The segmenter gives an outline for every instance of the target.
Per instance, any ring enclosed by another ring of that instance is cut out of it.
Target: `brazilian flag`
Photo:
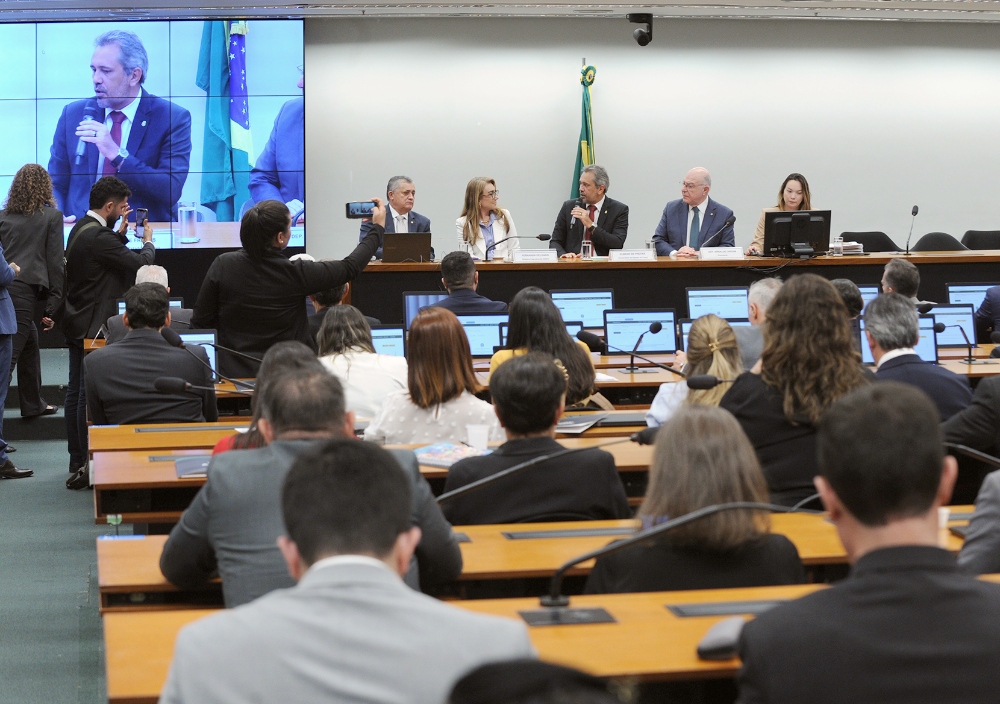
[[[591,101],[591,87],[594,82],[596,74],[596,68],[592,66],[585,66],[581,71],[580,81],[583,87],[582,102],[582,123],[575,169],[570,197],[576,199],[579,195],[579,180],[584,167],[595,163],[594,143]]]

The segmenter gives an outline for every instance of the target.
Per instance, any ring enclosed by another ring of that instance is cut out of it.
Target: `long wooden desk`
[[[91,453],[128,450],[159,450],[211,448],[220,440],[249,425],[249,417],[239,417],[229,421],[198,423],[120,425],[92,425],[89,430],[89,449]]]

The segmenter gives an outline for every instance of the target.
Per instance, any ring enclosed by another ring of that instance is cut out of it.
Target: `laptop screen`
[[[934,327],[937,317],[933,315],[927,315],[919,317],[920,338],[914,350],[922,360],[932,363],[937,363],[938,359]],[[863,364],[870,365],[875,364],[872,354],[864,334],[864,319],[859,317],[860,329],[862,338],[861,347]]]
[[[687,296],[689,317],[693,320],[708,314],[713,314],[726,319],[745,319],[748,315],[748,287],[721,287],[719,288],[687,288]]]
[[[880,285],[858,285],[865,307],[871,300],[877,298],[880,294]]]
[[[979,284],[971,283],[962,283],[958,284],[950,283],[947,285],[949,304],[972,304],[974,311],[978,310],[985,298],[987,290],[997,285],[986,283]]]
[[[183,298],[169,298],[169,304],[170,308],[177,308],[175,309],[183,308]],[[126,305],[125,299],[123,298],[117,300],[118,315],[122,315],[125,313]]]
[[[679,321],[681,333],[681,345],[679,349],[687,351],[688,347],[688,336],[693,323],[693,321],[689,319],[683,319]],[[727,321],[731,327],[750,327],[752,323],[747,319],[741,319],[739,320],[729,320]]]
[[[208,360],[213,370],[217,370],[216,349],[207,343],[216,343],[216,330],[189,330],[187,331],[179,331],[178,334],[186,346],[199,345],[204,348],[208,356]],[[218,379],[217,373],[214,378]]]
[[[573,321],[569,322],[565,322],[567,332],[575,341],[577,333],[584,329],[583,323],[579,321]],[[500,337],[502,346],[506,346],[509,326],[509,323],[500,323]]]
[[[937,343],[939,347],[967,347],[966,339],[962,334],[963,329],[970,343],[975,344],[975,327],[974,310],[971,304],[952,305],[936,305],[928,312],[935,317],[936,322],[942,323],[946,326],[945,330],[937,335]],[[961,325],[961,330],[957,327]]]
[[[404,320],[405,329],[408,330],[414,317],[418,314],[421,308],[432,305],[448,297],[448,292],[403,292]]]
[[[600,328],[604,325],[603,311],[614,307],[613,298],[613,289],[589,289],[585,290],[551,290],[550,294],[554,303],[560,311],[564,321],[581,321],[586,328]]]
[[[642,334],[647,333],[643,338],[642,343],[637,351],[641,353],[671,353],[676,351],[675,313],[673,309],[655,310],[605,310],[604,315],[605,338],[611,352],[617,353],[617,350],[631,351]],[[652,322],[660,322],[663,328],[656,334],[648,332]]]
[[[484,314],[465,314],[457,316],[465,331],[470,345],[470,349],[473,357],[491,357],[494,353],[494,348],[500,346],[500,323],[508,323],[508,313],[486,313]]]
[[[387,355],[405,357],[405,344],[404,331],[401,325],[393,326],[387,325],[385,326],[373,326],[371,329],[372,340],[376,353]]]

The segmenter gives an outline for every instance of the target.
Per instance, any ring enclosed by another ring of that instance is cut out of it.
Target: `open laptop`
[[[642,334],[646,333],[637,352],[642,354],[659,353],[672,353],[676,351],[675,311],[671,309],[615,309],[604,311],[604,335],[611,354],[620,354],[619,350],[630,352]],[[656,334],[648,332],[652,322],[660,322],[663,328]]]
[[[919,316],[919,325],[920,335],[918,343],[914,349],[920,358],[927,362],[937,364],[938,358],[936,339],[934,328],[936,320],[934,315]],[[861,346],[863,364],[873,366],[875,362],[864,334],[864,318],[858,318],[859,326],[859,332],[861,336]]]
[[[170,308],[183,308],[183,298],[179,297],[175,298],[169,298],[169,304]],[[117,303],[118,315],[123,315],[126,307],[126,302],[124,298],[118,298]]]
[[[680,337],[678,341],[678,350],[687,351],[689,333],[693,323],[693,319],[678,319],[678,330]],[[731,327],[751,327],[750,319],[735,319],[727,321]]]
[[[500,324],[508,322],[508,313],[481,313],[479,314],[463,314],[457,316],[465,331],[469,341],[471,353],[474,358],[487,358],[492,356],[496,347],[500,347]]]
[[[582,321],[584,328],[600,328],[604,325],[603,311],[614,308],[614,289],[607,289],[574,289],[550,290],[549,292],[555,305],[559,309],[564,321]]]
[[[217,361],[217,352],[215,347],[211,346],[216,343],[217,334],[215,329],[190,330],[177,331],[185,346],[198,345],[204,348],[208,356],[208,361],[214,372],[212,380],[219,381]]]
[[[417,233],[387,233],[383,234],[382,262],[387,263],[418,262],[431,262],[431,248],[432,232],[419,232]]]
[[[690,287],[686,289],[689,317],[692,321],[709,313],[725,319],[746,319],[748,315],[748,287],[737,287]]]
[[[372,340],[376,353],[380,354],[405,357],[405,333],[402,325],[376,325],[371,327]]]
[[[421,308],[432,305],[448,297],[449,293],[439,291],[419,292],[409,291],[403,293],[404,329],[408,330],[414,317],[418,314]]]
[[[974,311],[978,310],[985,298],[987,290],[1000,284],[992,283],[946,283],[949,304],[972,304]]]
[[[575,341],[577,333],[584,329],[584,324],[580,321],[572,321],[568,322],[565,322],[567,332]],[[500,332],[501,346],[506,346],[509,326],[509,324],[505,322],[500,324]]]
[[[858,285],[865,307],[872,300],[878,297],[881,292],[881,287],[877,284],[860,284]]]
[[[940,304],[934,306],[928,313],[935,317],[936,322],[944,324],[947,328],[942,332],[937,334],[937,347],[967,347],[968,344],[962,334],[963,330],[972,346],[976,344],[974,307],[970,304]],[[961,331],[955,326],[961,326]]]

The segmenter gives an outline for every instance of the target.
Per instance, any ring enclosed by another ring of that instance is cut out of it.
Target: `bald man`
[[[732,224],[726,222],[733,214],[732,210],[710,199],[711,177],[708,171],[702,167],[695,167],[686,174],[682,183],[681,198],[670,202],[666,205],[653,237],[657,255],[686,258],[696,258],[701,247],[718,246],[735,247],[735,237]]]

